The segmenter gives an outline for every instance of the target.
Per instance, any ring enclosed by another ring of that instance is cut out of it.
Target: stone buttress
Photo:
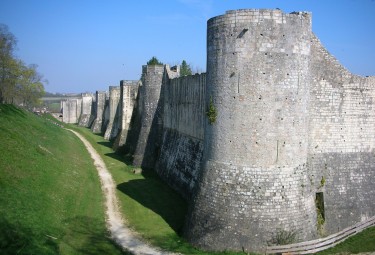
[[[164,74],[164,65],[146,65],[142,67],[142,86],[140,86],[140,96],[138,100],[138,111],[140,114],[140,121],[141,125],[136,143],[134,154],[133,165],[150,169],[154,167],[157,158],[159,154],[162,129],[162,109],[160,97]]]
[[[93,123],[91,126],[91,128],[92,132],[97,133],[102,133],[104,132],[103,128],[104,110],[106,98],[106,93],[103,91],[96,91],[96,110],[95,115],[96,115]]]
[[[108,124],[105,131],[104,138],[107,140],[111,140],[115,138],[117,136],[118,130],[119,107],[120,93],[120,87],[118,86],[109,86],[109,101],[108,105],[109,117]]]
[[[129,130],[132,117],[133,111],[135,105],[139,87],[140,85],[140,81],[124,80],[120,80],[120,94],[119,107],[118,128],[119,128],[117,136],[113,146],[115,150],[125,144]]]

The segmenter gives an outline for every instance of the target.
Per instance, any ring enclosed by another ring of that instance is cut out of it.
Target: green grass
[[[371,228],[366,229],[358,234],[347,239],[345,242],[341,243],[334,247],[330,249],[321,252],[316,254],[324,255],[333,254],[355,254],[365,252],[374,252],[375,250],[375,227],[371,227]]]
[[[187,209],[187,205],[186,201],[161,180],[154,172],[150,171],[139,174],[134,174],[132,166],[125,164],[126,158],[112,151],[112,143],[105,140],[101,136],[94,134],[88,129],[70,125],[70,127],[85,136],[102,157],[105,162],[108,169],[111,173],[117,185],[117,195],[120,202],[122,212],[131,226],[147,240],[154,245],[170,251],[179,252],[185,254],[195,254],[204,255],[225,254],[232,255],[239,254],[243,255],[243,252],[238,253],[234,252],[206,252],[198,250],[189,244],[180,236],[184,222]]]
[[[0,247],[0,254],[121,254],[120,250],[111,242],[105,229],[102,195],[98,178],[89,155],[80,141],[70,132],[62,129],[51,122],[58,122],[51,117],[44,118],[38,117],[10,106],[0,105]],[[165,184],[152,172],[134,175],[132,167],[125,164],[125,158],[113,152],[111,143],[87,129],[71,125],[66,125],[84,135],[103,158],[117,185],[117,192],[122,212],[131,226],[151,243],[164,249],[187,254],[218,254],[245,254],[231,252],[211,253],[198,250],[190,245],[179,235],[182,229],[187,208],[186,202]],[[320,254],[351,253],[374,251],[375,228],[371,228],[332,249]]]
[[[109,170],[112,174],[117,184],[118,190],[117,195],[120,201],[122,212],[126,217],[130,225],[146,239],[155,245],[167,250],[178,252],[185,254],[245,254],[243,253],[226,252],[218,253],[201,251],[191,246],[179,235],[182,229],[187,208],[186,202],[159,179],[157,175],[152,172],[148,172],[141,174],[134,174],[131,166],[125,164],[126,161],[124,157],[113,152],[111,143],[105,140],[101,136],[93,134],[88,129],[71,126],[76,130],[85,136],[95,148],[103,158]],[[323,254],[330,254],[350,252],[356,253],[361,252],[375,251],[375,228],[371,228],[367,230],[332,249],[328,250]]]
[[[99,178],[88,153],[78,138],[45,118],[39,117],[10,105],[0,105],[0,254],[124,254],[110,239],[105,227],[103,197],[101,192]]]

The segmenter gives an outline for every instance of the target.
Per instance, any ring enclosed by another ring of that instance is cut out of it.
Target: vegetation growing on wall
[[[316,193],[316,199],[315,199],[317,218],[317,228],[320,235],[324,235],[324,230],[325,216],[324,201],[323,192],[318,192],[320,193]]]
[[[208,118],[209,122],[211,125],[216,122],[217,115],[217,111],[213,103],[212,97],[211,96],[208,109],[206,113],[206,114]]]
[[[299,241],[297,236],[299,231],[293,230],[290,231],[279,229],[277,231],[269,242],[269,245],[283,245],[295,243]]]
[[[324,176],[322,176],[320,184],[320,187],[323,187],[325,184],[326,180]]]

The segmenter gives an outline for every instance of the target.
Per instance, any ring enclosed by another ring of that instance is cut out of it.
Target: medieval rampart
[[[267,244],[278,232],[297,233],[297,239],[301,241],[309,240],[337,232],[355,223],[369,219],[375,210],[374,166],[375,132],[375,77],[360,77],[352,74],[338,63],[324,48],[311,30],[311,13],[302,12],[286,14],[279,10],[238,10],[210,19],[207,24],[207,74],[179,77],[179,70],[160,65],[143,66],[141,82],[133,87],[122,85],[121,93],[110,93],[108,112],[104,117],[110,126],[118,122],[117,140],[124,144],[125,152],[134,156],[134,165],[155,170],[166,182],[189,201],[189,209],[184,235],[192,244],[208,250],[231,250],[264,251]],[[67,122],[77,121],[77,102],[64,102]],[[116,101],[117,112],[111,104]]]
[[[185,198],[191,198],[192,192],[196,184],[202,157],[203,147],[205,112],[205,106],[204,102],[206,82],[206,74],[186,76],[169,80],[164,86],[163,103],[163,131],[161,147],[156,170],[160,176],[182,194]]]

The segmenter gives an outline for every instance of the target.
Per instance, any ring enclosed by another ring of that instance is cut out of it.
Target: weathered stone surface
[[[109,101],[108,105],[109,117],[108,124],[105,132],[104,137],[106,140],[110,140],[114,139],[117,135],[119,127],[118,128],[119,122],[118,120],[119,116],[119,111],[120,91],[120,87],[118,86],[110,86],[109,89]]]
[[[106,102],[106,93],[103,91],[97,91],[96,94],[96,108],[95,115],[96,115],[93,123],[91,127],[92,132],[97,133],[102,133],[105,131],[103,127],[104,125],[103,121],[104,117],[104,110]]]
[[[93,99],[93,95],[89,93],[82,93],[81,95],[82,99],[81,108],[81,114],[78,123],[79,126],[88,127],[90,127],[91,126],[93,121],[94,121],[95,112],[95,108],[96,108],[94,104],[95,100]]]
[[[196,184],[200,167],[203,149],[203,144],[205,113],[204,94],[206,77],[205,74],[201,74],[172,79],[164,84],[163,95],[163,131],[162,146],[160,150],[160,154],[156,168],[157,173],[183,196],[188,199],[191,198],[193,189]]]
[[[296,240],[303,241],[334,233],[374,215],[375,202],[375,77],[361,77],[352,74],[338,63],[336,59],[328,53],[311,31],[311,15],[305,12],[283,13],[279,10],[236,10],[208,20],[207,49],[207,74],[179,77],[178,69],[161,66],[144,66],[139,92],[132,112],[131,99],[127,102],[125,95],[115,107],[110,102],[104,113],[104,124],[113,129],[113,123],[119,123],[116,130],[125,130],[128,124],[128,132],[119,135],[117,139],[125,141],[126,154],[134,155],[134,165],[144,168],[155,168],[161,178],[188,200],[190,205],[184,232],[187,239],[194,245],[210,250],[241,250],[262,252],[267,243],[278,231],[297,232]],[[77,101],[67,101],[62,103],[66,122],[76,123],[81,112]],[[218,117],[212,123],[208,123],[208,113],[211,100]],[[322,201],[324,222],[318,220],[317,198]],[[116,108],[120,108],[120,114],[116,113]]]
[[[126,142],[127,136],[129,132],[130,123],[131,121],[134,108],[136,101],[137,96],[139,87],[141,83],[140,81],[121,80],[120,83],[120,89],[119,112],[118,125],[119,129],[117,133],[117,136],[113,146],[115,150],[119,147],[123,146]]]
[[[141,125],[135,150],[133,164],[143,168],[154,168],[156,160],[159,153],[162,133],[162,102],[160,98],[164,74],[164,65],[148,65],[142,67],[142,85],[140,88],[140,95],[138,104],[140,108],[140,115]]]
[[[67,99],[62,101],[62,105],[63,121],[65,123],[71,123],[73,124],[78,123],[81,113],[81,105],[82,99]]]
[[[316,212],[313,192],[307,192],[305,186],[301,187],[308,179],[307,157],[308,139],[308,113],[309,91],[311,84],[311,73],[309,68],[310,54],[311,16],[307,13],[285,14],[278,10],[241,10],[229,12],[225,15],[208,20],[206,102],[207,107],[212,99],[218,115],[215,123],[205,125],[203,166],[200,180],[191,207],[186,230],[186,236],[192,243],[206,249],[217,250],[252,250],[261,251],[274,234],[280,229],[287,231],[298,230],[300,239],[306,240],[316,237]]]

